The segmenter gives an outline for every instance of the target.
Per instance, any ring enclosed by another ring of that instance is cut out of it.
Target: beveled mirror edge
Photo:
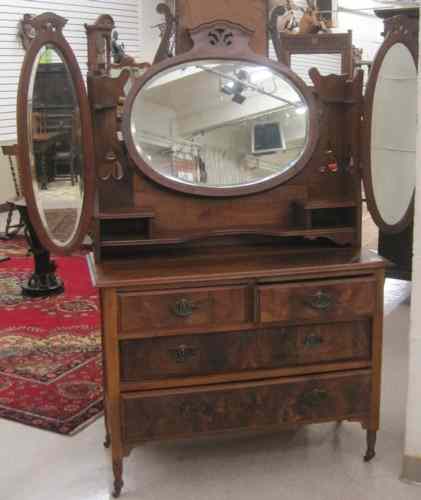
[[[126,100],[123,112],[122,132],[130,157],[140,172],[158,184],[170,189],[186,194],[216,198],[245,196],[266,191],[286,182],[299,173],[309,162],[316,148],[319,138],[319,120],[316,104],[311,90],[300,77],[293,72],[289,67],[277,61],[258,55],[251,50],[248,43],[252,32],[240,25],[222,20],[199,26],[190,32],[195,43],[192,50],[188,52],[163,61],[153,66],[136,82]],[[193,63],[197,61],[210,61],[213,60],[232,60],[255,64],[268,67],[292,83],[305,100],[309,110],[308,137],[307,145],[298,161],[286,172],[269,178],[256,184],[232,187],[221,187],[217,188],[180,183],[159,173],[144,161],[139,154],[131,132],[132,112],[137,95],[146,84],[160,73],[185,63]],[[223,40],[216,45],[206,44],[207,36],[216,29],[226,29],[230,29],[234,34],[228,46]]]
[[[20,74],[17,99],[17,130],[20,166],[22,173],[23,188],[29,216],[39,239],[42,245],[51,252],[58,255],[68,255],[78,248],[87,233],[93,214],[95,183],[95,164],[93,134],[90,107],[82,75],[77,61],[72,49],[63,35],[62,30],[68,20],[47,12],[32,19],[37,34],[27,49]],[[53,45],[61,56],[68,69],[79,106],[82,134],[82,138],[84,173],[83,179],[84,193],[79,223],[70,240],[63,245],[57,244],[51,237],[43,222],[39,209],[34,191],[32,178],[28,132],[29,123],[27,109],[29,97],[29,90],[32,72],[40,50],[47,45]]]
[[[368,209],[374,221],[381,231],[386,234],[397,234],[402,232],[411,224],[414,215],[415,201],[415,186],[412,199],[405,214],[398,223],[391,225],[385,222],[381,214],[376,201],[373,185],[373,181],[371,172],[372,168],[371,162],[372,114],[378,76],[388,51],[395,45],[399,43],[403,44],[409,51],[413,57],[416,68],[418,69],[418,37],[411,29],[411,20],[404,16],[396,16],[389,32],[386,34],[386,38],[376,55],[366,90],[364,108],[364,117],[362,131],[363,136],[362,145],[362,175],[367,203]]]

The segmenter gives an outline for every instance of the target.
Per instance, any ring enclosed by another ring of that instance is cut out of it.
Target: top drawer
[[[355,279],[324,281],[304,282],[265,286],[259,287],[260,319],[262,323],[307,321],[350,319],[372,315],[375,310],[376,302],[376,280],[372,278],[353,278]]]
[[[234,286],[230,287],[192,289],[168,291],[125,293],[119,294],[119,329],[121,334],[135,332],[144,331],[146,335],[150,332],[165,330],[182,330],[186,328],[203,327],[210,328],[217,325],[236,325],[252,321],[251,317],[253,310],[251,306],[251,290],[246,286]]]

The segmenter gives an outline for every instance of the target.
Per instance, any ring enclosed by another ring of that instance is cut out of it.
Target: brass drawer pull
[[[177,364],[182,364],[186,363],[190,361],[198,355],[199,349],[191,346],[181,345],[177,348],[173,349],[169,349],[169,352],[175,360]]]
[[[199,308],[199,304],[192,301],[188,299],[183,298],[176,301],[170,308],[172,313],[176,316],[182,318],[186,318],[191,317],[195,310]]]
[[[334,304],[334,300],[332,295],[326,292],[320,291],[306,299],[305,303],[314,309],[321,311],[327,311],[332,308]]]
[[[201,401],[199,402],[183,402],[179,408],[179,412],[182,417],[192,418],[193,417],[211,417],[214,412],[210,404],[205,401]]]
[[[300,401],[303,406],[307,408],[312,408],[319,407],[323,403],[327,401],[328,397],[328,391],[321,389],[315,389],[305,393],[301,395]]]
[[[314,348],[318,347],[323,344],[324,340],[322,336],[314,334],[310,334],[312,335],[307,335],[304,340],[304,346],[310,348]]]

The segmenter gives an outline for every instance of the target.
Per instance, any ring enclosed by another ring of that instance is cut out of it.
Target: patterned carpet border
[[[11,260],[0,263],[0,417],[40,429],[71,436],[76,434],[103,414],[102,359],[99,302],[97,292],[92,286],[85,256],[55,258],[58,265],[58,275],[65,281],[65,294],[43,299],[21,298],[20,282],[33,270],[33,258],[22,257],[25,253],[25,246],[19,240],[11,244],[7,242],[4,246],[0,242],[0,255],[11,249]]]

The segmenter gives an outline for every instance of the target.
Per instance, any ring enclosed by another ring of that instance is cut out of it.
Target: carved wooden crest
[[[419,26],[418,19],[409,17],[405,15],[398,15],[385,19],[384,22],[385,30],[384,35],[387,36],[393,34],[405,36],[410,38],[413,37],[416,39],[418,38]]]
[[[227,21],[217,21],[210,23],[201,25],[190,31],[190,35],[194,43],[194,50],[217,49],[222,49],[226,51],[235,51],[248,50],[249,46],[250,40],[254,32],[241,25]]]
[[[37,36],[39,33],[48,31],[52,32],[57,30],[60,34],[67,23],[67,19],[50,12],[48,12],[38,16],[34,16],[28,13],[24,14],[23,19],[19,22],[18,37],[21,41],[22,45],[25,50],[28,50],[32,42]]]
[[[51,12],[47,12],[35,17],[27,18],[27,23],[33,27],[37,33],[44,31],[54,31],[61,32],[67,23],[67,19],[66,19]]]

